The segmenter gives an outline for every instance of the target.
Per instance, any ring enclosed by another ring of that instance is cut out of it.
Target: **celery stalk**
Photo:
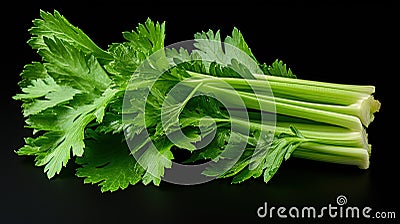
[[[379,111],[381,105],[372,95],[376,89],[372,86],[339,84],[261,75],[254,75],[255,79],[250,79],[215,77],[193,72],[188,72],[193,78],[184,84],[194,87],[201,83],[200,91],[209,92],[221,96],[229,103],[240,106],[240,102],[236,102],[230,97],[232,89],[225,89],[226,85],[220,85],[221,81],[228,83],[242,99],[247,108],[258,112],[251,112],[250,128],[272,130],[271,124],[262,124],[258,113],[264,112],[277,114],[278,118],[273,129],[276,135],[283,133],[290,133],[290,125],[294,126],[301,132],[305,139],[303,143],[292,153],[294,157],[304,158],[313,160],[344,164],[355,165],[363,169],[368,168],[371,147],[368,143],[366,129],[373,120],[375,112]],[[232,117],[228,119],[218,119],[219,122],[242,124],[244,129],[248,127],[247,121]],[[272,108],[276,111],[263,111],[264,108]],[[272,92],[268,92],[268,86]]]

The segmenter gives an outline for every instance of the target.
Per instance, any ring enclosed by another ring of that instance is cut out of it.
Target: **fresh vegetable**
[[[221,40],[220,33],[211,31],[195,33],[192,51],[181,48],[164,48],[165,23],[157,23],[148,19],[130,32],[123,32],[124,42],[111,44],[107,50],[100,49],[82,30],[71,24],[57,10],[52,13],[40,11],[41,18],[33,21],[34,26],[30,30],[32,37],[28,42],[42,58],[42,62],[33,62],[25,66],[19,83],[22,92],[15,95],[14,99],[22,101],[23,115],[26,119],[27,128],[33,129],[33,136],[25,138],[25,145],[15,152],[22,156],[34,156],[37,166],[44,166],[44,171],[50,179],[61,172],[73,156],[78,166],[76,176],[84,178],[85,183],[99,184],[102,191],[114,191],[138,183],[159,185],[161,181],[176,164],[175,160],[189,166],[208,162],[200,174],[207,177],[230,178],[235,183],[262,176],[267,183],[277,171],[283,161],[292,156],[313,160],[354,165],[364,169],[368,168],[372,145],[368,144],[366,128],[374,119],[374,113],[379,111],[380,103],[373,97],[375,86],[338,84],[299,79],[282,61],[277,60],[270,65],[258,62],[238,29],[234,28],[231,35]]]

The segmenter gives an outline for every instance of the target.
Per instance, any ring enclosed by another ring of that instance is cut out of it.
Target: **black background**
[[[394,23],[395,13],[390,3],[371,3],[350,4],[330,2],[322,4],[288,3],[261,4],[248,1],[216,5],[213,1],[190,1],[178,3],[167,2],[159,3],[148,1],[144,3],[122,2],[115,1],[86,3],[32,1],[32,3],[14,2],[4,6],[1,21],[1,85],[1,130],[2,146],[0,152],[1,192],[0,223],[120,223],[163,222],[168,223],[215,222],[220,219],[226,222],[245,221],[252,223],[272,223],[270,218],[257,218],[256,210],[266,202],[271,206],[308,206],[321,207],[329,204],[336,205],[336,197],[343,194],[347,197],[349,206],[370,207],[375,211],[396,211],[396,215],[400,216],[398,203],[399,195],[397,186],[399,149],[397,127],[399,120],[396,111],[397,97],[398,55],[394,43],[398,23]],[[192,38],[195,32],[211,29],[220,29],[223,35],[228,35],[234,26],[240,29],[259,61],[270,63],[277,58],[282,59],[300,78],[351,84],[368,84],[376,86],[376,96],[383,106],[368,130],[370,142],[373,146],[370,169],[363,170],[353,167],[315,162],[292,158],[283,164],[275,177],[266,186],[261,179],[248,181],[239,185],[231,185],[228,180],[214,181],[194,186],[183,186],[162,182],[160,187],[138,185],[113,193],[101,193],[97,186],[83,184],[83,180],[75,177],[72,162],[54,179],[48,181],[42,167],[34,167],[32,158],[19,158],[13,151],[23,146],[23,137],[30,136],[30,130],[25,130],[19,103],[10,98],[19,91],[17,86],[23,66],[40,58],[26,43],[30,36],[27,30],[31,27],[33,19],[38,18],[40,9],[48,11],[57,10],[73,24],[79,27],[101,47],[106,49],[109,43],[122,41],[121,32],[133,30],[139,22],[144,22],[147,17],[159,21],[166,21],[166,45]],[[289,223],[321,221],[321,220],[280,219]],[[335,218],[330,220],[339,223],[361,220]],[[384,220],[388,223],[395,220]]]

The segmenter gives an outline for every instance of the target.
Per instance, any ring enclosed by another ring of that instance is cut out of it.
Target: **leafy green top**
[[[179,104],[171,104],[168,111],[189,140],[173,142],[168,138],[168,134],[174,133],[176,126],[165,129],[162,125],[161,115],[163,104],[170,89],[178,83],[192,79],[193,71],[212,77],[252,78],[253,73],[291,77],[296,77],[280,60],[271,65],[259,64],[238,29],[234,28],[231,36],[226,37],[222,45],[219,31],[200,32],[195,35],[195,44],[196,50],[190,53],[183,49],[164,51],[165,23],[155,23],[149,19],[137,26],[136,30],[122,33],[126,42],[111,44],[108,50],[101,49],[80,29],[70,23],[55,10],[53,14],[41,11],[41,18],[33,21],[34,26],[30,30],[32,37],[28,43],[42,56],[43,62],[34,62],[25,66],[20,83],[22,93],[16,94],[13,99],[22,101],[23,112],[28,127],[34,129],[34,137],[25,138],[26,144],[16,152],[20,155],[35,155],[36,165],[42,166],[50,179],[60,172],[72,156],[77,156],[76,163],[82,166],[77,170],[77,176],[85,178],[85,183],[99,184],[102,191],[114,191],[139,182],[159,184],[166,168],[171,168],[174,149],[193,151],[187,162],[194,162],[207,159],[216,160],[231,159],[221,156],[231,135],[242,139],[242,133],[230,131],[230,126],[234,121],[230,119],[225,107],[210,96],[188,98]],[[224,173],[219,172],[212,167],[204,172],[205,175],[216,175],[220,177],[234,176],[233,182],[240,182],[252,177],[258,177],[264,171],[264,180],[268,181],[276,171],[283,160],[288,158],[298,144],[305,140],[293,126],[292,132],[276,136],[271,136],[253,128],[248,139],[249,143],[237,163]],[[144,64],[153,69],[156,63],[164,72],[151,88],[147,85],[152,78],[149,72],[137,73],[138,67]],[[215,119],[218,128],[212,141],[202,149],[194,151],[194,146],[210,135],[213,122],[204,120],[204,116]],[[124,95],[126,91],[137,91],[137,95],[128,102],[129,107],[123,108]],[[263,144],[270,149],[261,154],[253,155],[256,144]],[[123,142],[123,130],[127,140],[135,142],[135,146],[129,150]],[[142,94],[144,90],[150,90],[144,109],[137,106],[145,99]],[[146,130],[150,133],[151,138],[142,140],[139,136]],[[148,61],[149,56],[158,52],[157,62]],[[209,91],[198,84],[197,91],[205,93]],[[122,120],[122,114],[129,115],[131,119]],[[153,146],[149,146],[149,141],[154,142]],[[165,70],[169,64],[172,68]],[[139,152],[139,156],[131,156]]]

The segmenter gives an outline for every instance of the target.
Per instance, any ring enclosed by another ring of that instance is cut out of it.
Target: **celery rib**
[[[355,165],[362,169],[367,169],[370,163],[369,160],[369,154],[367,150],[361,148],[347,147],[342,147],[327,145],[322,145],[310,147],[304,143],[298,147],[292,154],[294,157],[326,162],[342,164],[351,165]]]
[[[369,95],[373,94],[375,91],[375,87],[370,85],[354,85],[346,84],[330,83],[317,81],[301,79],[297,79],[282,77],[266,75],[254,74],[253,75],[256,79],[263,80],[267,79],[270,82],[277,82],[288,83],[299,84],[309,86],[314,86],[331,88],[340,90],[344,90],[361,93]]]
[[[366,128],[374,120],[374,113],[380,110],[380,102],[374,99],[372,94],[376,91],[374,86],[340,84],[262,75],[255,74],[253,79],[247,79],[223,77],[215,77],[193,72],[188,73],[194,78],[186,84],[192,86],[199,82],[204,83],[198,91],[211,92],[217,94],[233,105],[238,104],[230,97],[232,90],[220,85],[221,81],[228,83],[242,99],[247,109],[255,110],[259,112],[276,113],[278,118],[273,129],[267,125],[261,124],[260,117],[255,113],[251,114],[250,128],[255,129],[274,130],[275,134],[290,133],[290,125],[295,126],[305,138],[304,142],[293,152],[293,156],[306,159],[352,165],[365,169],[369,168],[369,159],[371,152],[371,146],[368,142]],[[240,118],[219,119],[219,122],[234,122],[238,124],[243,123],[243,127],[248,127],[248,121],[240,120]],[[264,108],[271,109],[271,111],[264,111]],[[281,120],[281,115],[286,118]]]
[[[344,127],[353,130],[363,130],[363,125],[357,117],[345,114],[327,111],[295,105],[290,104],[281,102],[277,102],[272,99],[259,98],[259,99],[255,96],[250,96],[243,94],[239,93],[245,104],[247,108],[259,110],[263,108],[276,108],[276,113],[295,117],[307,119],[323,123]],[[228,96],[224,100],[233,104],[237,104],[238,102],[231,101],[228,90],[227,90],[210,85],[206,84],[201,87],[202,91],[208,92],[212,92],[216,94],[224,95]],[[275,112],[273,111],[265,111],[268,112]]]

